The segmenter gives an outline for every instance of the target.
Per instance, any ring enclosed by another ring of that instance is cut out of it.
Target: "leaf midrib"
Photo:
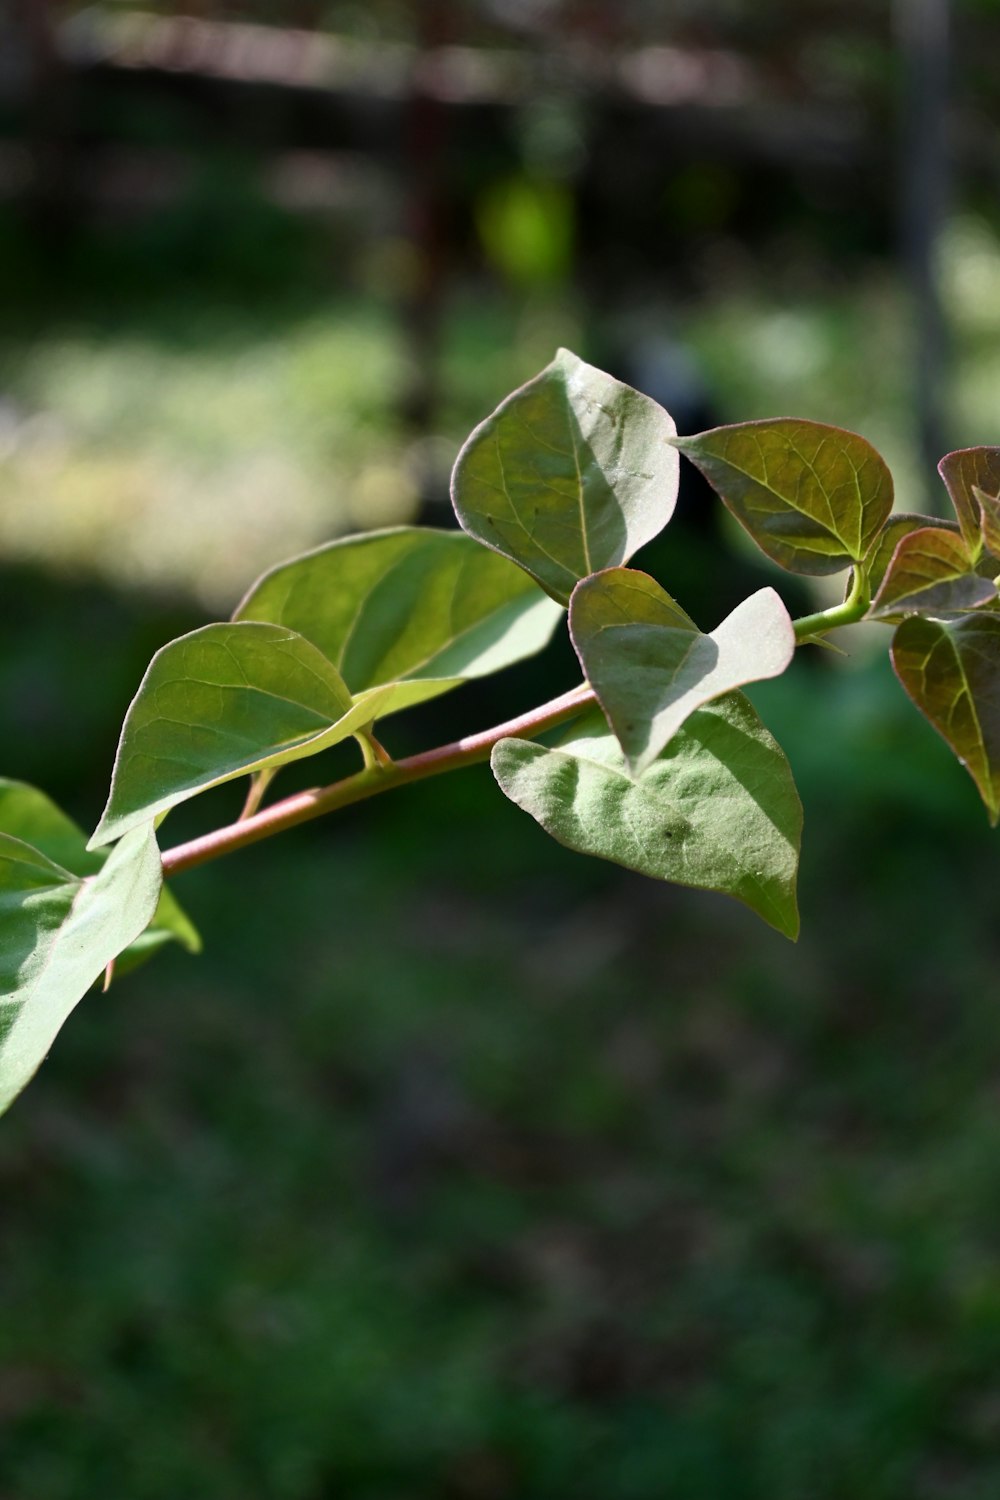
[[[829,533],[837,540],[848,555],[854,558],[855,552],[851,545],[841,534],[832,520],[827,524],[792,498],[777,491],[769,481],[759,479],[734,460],[727,452],[716,454],[737,473],[771,495],[777,500],[805,518],[825,526]],[[828,493],[809,461],[798,449],[790,445],[791,450],[810,470],[820,485],[832,519],[833,513]],[[851,465],[863,515],[865,503],[861,498],[857,470]],[[766,470],[767,466],[758,436],[755,432],[753,436]],[[785,544],[804,551],[814,550],[797,541]],[[861,551],[861,527],[859,524],[859,541],[857,551]]]

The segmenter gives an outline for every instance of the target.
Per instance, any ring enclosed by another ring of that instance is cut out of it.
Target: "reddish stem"
[[[372,766],[331,785],[294,794],[250,816],[162,853],[163,876],[169,877],[232,852],[297,825],[391,789],[488,759],[494,745],[506,737],[534,738],[579,713],[597,700],[592,690],[584,684],[523,715],[492,728],[397,761]]]

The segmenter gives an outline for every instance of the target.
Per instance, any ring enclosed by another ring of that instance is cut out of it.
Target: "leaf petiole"
[[[855,623],[865,617],[871,602],[870,589],[866,571],[862,563],[854,563],[851,588],[844,602],[830,608],[803,616],[792,622],[797,645],[821,643],[817,639],[832,629]]]
[[[272,767],[263,769],[251,775],[244,805],[241,811],[239,820],[243,821],[252,816],[258,811],[268,787],[275,776],[278,768]]]
[[[355,736],[359,743],[364,759],[365,770],[385,769],[393,764],[392,758],[389,753],[374,734],[372,724],[363,730],[357,732]]]

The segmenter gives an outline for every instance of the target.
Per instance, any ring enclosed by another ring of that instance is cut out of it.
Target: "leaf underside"
[[[774,589],[764,588],[742,603],[710,634],[704,636],[653,579],[642,572],[621,568],[597,573],[577,586],[570,604],[570,630],[584,671],[635,775],[647,768],[693,712],[715,698],[751,682],[779,675],[790,663],[795,651],[794,629],[785,607]]]
[[[35,1073],[68,1015],[110,964],[140,936],[154,917],[161,894],[161,863],[151,823],[128,834],[110,854],[100,870],[82,880],[18,838],[0,833],[0,1010],[0,1112],[6,1109]]]
[[[736,518],[768,556],[789,571],[812,575],[832,574],[863,558],[893,506],[893,481],[884,460],[864,438],[839,428],[802,419],[780,418],[719,427],[695,436],[675,439],[676,446],[698,466]]]
[[[459,453],[452,475],[452,501],[464,531],[525,569],[555,599],[565,605],[577,581],[598,570],[623,563],[667,524],[676,503],[679,459],[670,444],[676,430],[671,417],[652,400],[563,350],[547,368],[510,396],[471,435]]]
[[[629,774],[621,749],[599,715],[591,715],[554,748],[518,739],[501,740],[494,749],[491,764],[501,789],[560,843],[658,879],[727,894],[744,903],[782,934],[794,939],[798,932],[796,881],[802,817],[801,806],[786,759],[743,695],[735,692],[693,713],[657,760],[636,779]]]
[[[21,840],[75,876],[86,877],[100,870],[108,857],[106,849],[88,850],[86,836],[82,829],[40,790],[24,782],[0,778],[0,832]],[[201,939],[195,927],[168,887],[164,884],[156,911],[148,928],[116,960],[115,973],[119,978],[167,942],[176,941],[191,953],[201,951]]]

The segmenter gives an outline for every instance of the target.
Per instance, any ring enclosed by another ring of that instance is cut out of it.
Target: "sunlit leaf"
[[[466,680],[486,675],[539,651],[547,642],[562,612],[523,571],[460,532],[418,528],[400,528],[341,539],[266,572],[236,609],[234,619],[264,621],[290,628],[316,646],[337,669],[353,694],[397,682],[419,680],[427,684],[420,700],[442,693]],[[384,706],[394,701],[392,695],[383,695]]]
[[[679,461],[669,442],[676,430],[670,415],[648,398],[561,349],[552,364],[505,400],[470,436],[458,456],[452,479],[452,499],[461,524],[474,538],[510,558],[534,577],[551,596],[565,605],[576,582],[597,570],[621,564],[668,523],[676,502]]]
[[[78,876],[91,875],[101,868],[107,855],[88,851],[84,831],[70,818],[41,790],[25,782],[3,778],[0,782],[0,832],[26,842],[44,854],[47,858]]]
[[[976,561],[962,536],[939,527],[922,527],[904,535],[896,547],[870,611],[873,618],[896,618],[915,613],[938,613],[973,609],[996,597],[996,588],[991,579],[979,576],[975,570]]]
[[[981,520],[979,507],[973,492],[977,487],[989,495],[1000,493],[1000,447],[979,446],[951,452],[940,460],[938,468],[953,504],[962,534],[969,549],[974,549],[980,537]]]
[[[764,588],[743,602],[709,635],[702,634],[650,576],[625,568],[605,570],[578,584],[570,603],[570,628],[579,659],[635,775],[651,764],[693,711],[737,687],[782,673],[794,655],[795,635],[787,610],[774,589]]]
[[[20,781],[0,779],[0,832],[20,839],[75,876],[86,877],[100,871],[108,856],[107,850],[88,850],[86,836],[82,829],[39,789]],[[164,886],[153,918],[148,928],[116,961],[115,973],[121,976],[158,948],[171,941],[176,941],[192,953],[200,951],[202,939],[168,887]]]
[[[720,427],[695,436],[675,439],[675,445],[698,466],[738,520],[767,555],[789,571],[814,575],[832,574],[863,558],[892,507],[893,481],[884,460],[864,438],[842,429],[802,419],[780,418]]]
[[[68,1015],[110,964],[139,937],[155,915],[161,888],[161,865],[151,823],[126,835],[97,873],[81,879],[18,838],[0,833],[0,1112],[6,1109],[35,1073]]]
[[[976,783],[994,826],[1000,815],[1000,614],[982,611],[946,620],[911,615],[896,628],[891,651],[893,664],[902,685],[915,704],[948,743]]]
[[[662,880],[728,894],[743,902],[784,935],[797,937],[799,923],[795,891],[802,817],[801,807],[787,761],[742,694],[735,693],[694,712],[659,758],[635,780],[629,773],[621,749],[598,714],[574,728],[556,749],[520,739],[501,740],[493,750],[492,767],[502,790],[561,844]]]
[[[317,753],[357,732],[372,720],[368,703],[355,704],[336,669],[318,649],[287,628],[262,623],[242,622],[208,625],[165,646],[154,656],[126,716],[112,776],[111,797],[89,847],[106,844],[140,823],[213,786],[265,767],[275,767]]]

